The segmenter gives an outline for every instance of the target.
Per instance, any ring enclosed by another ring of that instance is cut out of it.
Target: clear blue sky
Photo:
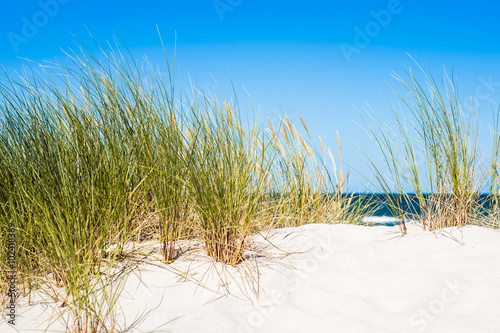
[[[472,96],[481,102],[483,142],[487,143],[487,127],[492,104],[488,99],[498,102],[500,97],[487,86],[500,89],[500,3],[494,0],[456,1],[403,0],[399,1],[318,1],[208,0],[199,1],[145,0],[139,1],[115,0],[24,0],[2,2],[0,26],[0,63],[10,72],[20,68],[23,58],[39,61],[64,58],[61,50],[75,45],[73,34],[85,41],[89,40],[87,28],[102,45],[116,33],[138,58],[145,54],[153,61],[161,63],[161,48],[156,28],[157,24],[169,49],[173,49],[175,31],[177,35],[177,69],[186,87],[188,75],[202,85],[213,86],[211,74],[229,95],[229,79],[233,80],[242,96],[246,87],[262,117],[275,117],[284,113],[294,120],[300,113],[315,137],[322,136],[333,151],[336,146],[336,130],[340,133],[345,161],[366,174],[367,169],[357,145],[363,147],[370,156],[375,156],[374,146],[357,124],[361,121],[356,109],[362,110],[367,102],[383,120],[391,124],[391,114],[384,95],[395,101],[387,85],[398,86],[390,72],[403,73],[405,64],[409,62],[408,52],[421,64],[429,67],[438,77],[443,67],[450,71],[453,66],[459,86],[462,101]],[[360,176],[354,176],[351,190],[362,190]],[[248,108],[252,107],[248,99],[242,99]]]

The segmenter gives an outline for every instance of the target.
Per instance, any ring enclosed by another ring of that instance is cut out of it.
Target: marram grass
[[[72,332],[113,332],[125,329],[117,323],[115,306],[132,259],[123,252],[124,246],[148,237],[160,243],[164,261],[169,264],[179,254],[176,244],[179,240],[196,238],[204,241],[208,256],[227,264],[236,265],[242,261],[251,235],[275,227],[330,221],[353,221],[367,214],[362,208],[355,209],[345,192],[346,176],[328,173],[325,155],[318,154],[298,133],[293,124],[285,118],[277,130],[242,120],[237,102],[222,102],[198,90],[190,99],[175,89],[175,73],[165,82],[149,62],[138,64],[118,43],[111,53],[103,52],[100,58],[81,47],[79,53],[66,53],[69,64],[32,65],[18,77],[2,76],[0,83],[0,205],[2,301],[5,302],[8,247],[6,237],[11,223],[16,230],[17,282],[23,296],[29,296],[31,291],[44,292],[58,303],[61,313],[69,311],[71,320],[66,329]]]
[[[411,219],[419,221],[423,229],[434,231],[449,227],[461,227],[472,224],[487,225],[493,226],[498,223],[490,223],[498,211],[498,121],[492,129],[493,144],[491,154],[481,150],[478,142],[479,136],[478,119],[471,116],[480,110],[468,110],[467,106],[459,104],[459,98],[453,80],[445,73],[441,84],[437,83],[431,74],[421,70],[425,80],[424,85],[409,68],[405,79],[396,76],[407,94],[396,94],[408,112],[406,118],[400,111],[392,109],[397,126],[395,132],[371,114],[374,125],[369,125],[369,133],[380,148],[387,173],[371,159],[369,163],[376,179],[375,187],[382,193],[386,194],[386,203],[400,220],[402,233],[406,233],[405,221]],[[413,201],[408,192],[415,194],[419,214],[406,212],[403,203]],[[484,208],[481,196],[486,190],[490,207]],[[418,153],[422,155],[422,159],[417,158]]]

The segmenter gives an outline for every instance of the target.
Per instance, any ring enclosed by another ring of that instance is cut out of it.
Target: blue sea
[[[384,194],[354,194],[354,200],[361,200],[372,203],[376,208],[372,215],[364,219],[363,222],[369,225],[382,225],[393,226],[398,224],[390,208],[390,202],[399,202],[404,211],[409,214],[420,214],[420,209],[417,203],[417,196],[413,194],[407,194],[408,198],[407,200],[402,194],[390,194],[390,199]],[[488,210],[490,206],[490,195],[486,194],[481,194],[478,201],[481,210]],[[428,194],[423,196],[429,196]]]

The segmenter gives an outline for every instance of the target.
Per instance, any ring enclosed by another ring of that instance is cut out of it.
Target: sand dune
[[[423,231],[417,225],[408,225],[408,236],[402,237],[397,226],[370,226],[340,225],[307,225],[302,227],[274,230],[266,241],[260,235],[253,238],[252,245],[253,249],[245,263],[233,268],[214,263],[204,255],[200,244],[190,243],[192,249],[170,266],[144,263],[128,278],[119,302],[119,319],[122,329],[132,332],[394,332],[402,333],[407,332],[500,332],[500,232],[474,226],[456,230],[447,229],[436,235]],[[55,305],[46,302],[28,307],[23,299],[19,304],[16,328],[21,332],[47,330],[47,319]],[[47,332],[64,331],[64,323],[56,322],[49,325]],[[15,332],[3,322],[0,326],[0,332]]]

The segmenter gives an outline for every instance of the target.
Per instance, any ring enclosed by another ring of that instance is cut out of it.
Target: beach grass
[[[375,186],[379,192],[386,194],[386,200],[394,215],[399,218],[402,232],[406,233],[405,221],[412,219],[419,221],[423,229],[438,230],[449,227],[461,227],[472,224],[483,224],[490,219],[491,214],[498,211],[498,121],[492,129],[493,144],[491,152],[483,151],[479,145],[478,118],[472,117],[479,114],[479,110],[471,110],[460,104],[455,81],[444,72],[441,83],[436,82],[431,73],[424,70],[418,65],[422,79],[408,67],[405,78],[395,75],[396,80],[403,86],[403,93],[394,91],[407,112],[406,113],[391,106],[397,126],[394,131],[372,114],[367,119],[369,133],[379,147],[382,154],[381,158],[385,166],[381,167],[369,158],[369,164],[376,178]],[[415,214],[405,211],[403,202],[416,201],[419,213]],[[489,207],[484,209],[481,195],[489,190]]]
[[[365,206],[354,203],[347,189],[348,181],[339,164],[332,170],[328,170],[325,147],[318,153],[285,116],[278,130],[242,118],[237,102],[217,98],[194,87],[192,96],[174,89],[176,84],[174,71],[166,81],[147,60],[139,63],[117,42],[110,52],[102,50],[100,56],[90,53],[83,44],[77,52],[67,52],[68,63],[30,64],[17,78],[3,74],[0,83],[0,204],[2,300],[5,307],[7,287],[6,278],[10,271],[6,258],[9,254],[8,231],[14,225],[17,283],[24,297],[34,291],[43,292],[59,305],[60,312],[69,311],[71,319],[67,324],[69,332],[112,332],[118,330],[115,305],[133,259],[124,252],[125,247],[147,238],[159,242],[165,264],[174,261],[179,254],[176,242],[186,239],[198,239],[204,242],[207,254],[217,261],[236,266],[242,261],[251,235],[278,227],[327,222],[358,222],[369,213]],[[300,125],[308,132],[302,118]]]

